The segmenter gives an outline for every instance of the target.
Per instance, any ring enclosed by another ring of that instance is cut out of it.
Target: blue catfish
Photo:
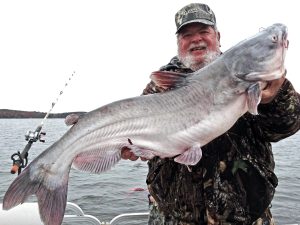
[[[261,91],[267,82],[282,77],[285,72],[284,61],[286,51],[288,47],[287,28],[284,24],[275,24],[244,40],[228,50],[209,65],[193,73],[187,74],[182,74],[160,71],[152,73],[151,78],[160,87],[173,89],[167,92],[130,98],[114,102],[87,113],[56,142],[44,151],[13,181],[4,197],[3,208],[7,210],[25,201],[29,195],[36,194],[41,218],[46,225],[58,225],[62,223],[66,204],[69,173],[72,164],[75,169],[96,173],[100,173],[109,169],[121,159],[121,148],[127,147],[138,156],[150,159],[155,156],[166,157],[173,157],[176,162],[187,165],[195,165],[201,158],[202,154],[201,147],[228,130],[237,120],[241,116],[248,111],[253,114],[257,114],[257,106],[260,101]]]

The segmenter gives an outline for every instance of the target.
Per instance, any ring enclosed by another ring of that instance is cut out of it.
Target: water
[[[121,213],[142,212],[148,211],[148,191],[135,192],[131,189],[137,187],[147,189],[145,179],[147,172],[147,164],[139,160],[134,162],[122,160],[111,170],[102,174],[92,174],[71,170],[69,184],[68,197],[68,201],[78,204],[83,210],[87,214],[95,216],[102,222],[109,221],[114,217]],[[300,222],[300,152],[298,151],[300,144],[300,132],[291,137],[274,144],[273,148],[276,164],[276,173],[279,180],[279,184],[272,205],[272,212],[277,224],[294,224]],[[24,139],[24,135],[27,130],[34,130],[40,122],[40,119],[0,119],[0,185],[0,201],[2,202],[4,194],[10,184],[17,175],[10,174],[11,161],[10,156],[17,151],[22,151],[27,142]],[[30,151],[30,161],[47,147],[60,137],[68,129],[64,124],[63,119],[48,119],[43,129],[47,132],[45,143],[34,143]],[[143,224],[143,222],[139,222],[136,224]]]

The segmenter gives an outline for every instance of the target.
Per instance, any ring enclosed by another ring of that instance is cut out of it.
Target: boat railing
[[[88,225],[118,225],[123,222],[127,222],[127,225],[131,220],[131,222],[136,221],[145,221],[145,225],[149,214],[148,212],[138,213],[129,213],[121,214],[113,218],[111,221],[107,222],[100,221],[99,219],[94,216],[85,214],[81,208],[76,204],[71,202],[67,202],[66,208],[66,212],[63,220],[62,225],[83,225],[81,224]],[[8,211],[2,210],[2,204],[0,204],[0,225],[12,225],[16,224],[29,225],[44,225],[40,219],[38,209],[38,205],[35,201],[35,203],[25,203]]]
[[[142,213],[131,213],[121,214],[115,217],[110,221],[109,225],[117,225],[121,223],[119,222],[126,222],[134,220],[134,221],[139,220],[143,220],[147,221],[149,214],[148,212],[144,212]]]
[[[103,223],[101,222],[94,216],[84,214],[83,210],[76,204],[71,202],[67,202],[66,209],[66,213],[65,213],[62,225],[72,225],[76,224],[95,225],[102,225]]]
[[[148,212],[136,213],[127,213],[121,214],[115,217],[109,222],[107,222],[99,221],[96,217],[89,215],[84,214],[83,210],[77,205],[75,203],[67,202],[66,212],[67,212],[64,217],[63,225],[83,224],[100,225],[117,225],[123,222],[134,221],[139,220],[143,220],[147,221],[149,214]]]
[[[67,202],[66,211],[63,221],[63,225],[115,225],[128,224],[135,223],[141,221],[140,225],[141,224],[147,224],[149,214],[148,212],[136,213],[127,213],[121,214],[115,217],[109,222],[104,222],[100,220],[94,216],[85,214],[81,208],[76,204],[71,202]],[[7,211],[2,210],[2,204],[0,204],[0,225],[13,225],[17,224],[28,225],[43,225],[40,219],[38,211],[38,203],[26,203]],[[281,224],[284,225],[300,225],[299,222],[295,224]]]

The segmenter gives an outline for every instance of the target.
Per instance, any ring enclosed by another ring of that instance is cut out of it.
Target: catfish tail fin
[[[34,185],[34,186],[30,184],[29,171],[27,167],[13,182],[5,194],[3,201],[3,208],[4,210],[8,210],[20,204],[24,203],[25,200],[31,195],[35,193],[38,187]]]
[[[43,185],[40,186],[36,194],[37,195],[39,208],[40,216],[45,225],[59,225],[61,224],[63,219],[66,206],[67,198],[67,191],[68,187],[67,184],[62,186],[58,187],[54,190],[50,190],[46,187]]]
[[[10,186],[5,194],[3,202],[3,209],[8,210],[20,204],[24,203],[29,196],[33,194],[37,196],[39,208],[40,216],[45,225],[60,225],[63,219],[66,205],[67,197],[67,188],[68,182],[69,170],[64,174],[60,174],[60,180],[57,182],[54,181],[58,179],[53,178],[55,175],[48,174],[35,173],[31,176],[31,165],[29,165],[13,182]]]

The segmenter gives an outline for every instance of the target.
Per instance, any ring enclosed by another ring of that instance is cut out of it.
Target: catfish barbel
[[[149,159],[155,156],[166,157],[173,157],[176,162],[188,165],[195,165],[201,158],[202,154],[201,147],[230,129],[240,116],[248,111],[253,114],[257,114],[257,106],[260,102],[261,92],[267,81],[281,78],[285,72],[284,61],[286,51],[288,47],[287,28],[284,24],[274,24],[256,35],[241,42],[228,50],[209,65],[191,74],[181,74],[161,71],[152,73],[151,78],[159,87],[176,87],[168,92],[130,98],[114,102],[87,113],[56,142],[40,154],[13,182],[4,196],[3,209],[9,209],[25,201],[29,195],[36,194],[41,218],[46,225],[58,225],[62,223],[66,205],[67,195],[67,188],[71,164],[75,169],[96,173],[100,173],[109,169],[121,159],[121,149],[127,147],[138,156],[144,157]]]

